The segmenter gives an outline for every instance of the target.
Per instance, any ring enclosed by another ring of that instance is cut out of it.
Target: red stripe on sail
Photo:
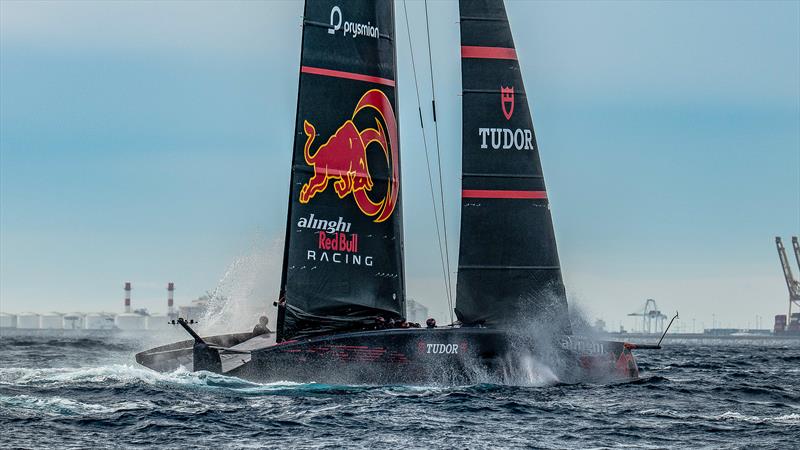
[[[301,72],[304,73],[354,80],[380,84],[395,87],[395,81],[388,79],[355,73],[319,68],[305,66],[301,66]]]
[[[461,57],[464,58],[500,59],[517,60],[517,55],[514,48],[491,47],[475,46],[461,46]]]
[[[530,191],[508,190],[462,190],[462,198],[492,198],[515,199],[547,199],[547,195],[546,191]]]

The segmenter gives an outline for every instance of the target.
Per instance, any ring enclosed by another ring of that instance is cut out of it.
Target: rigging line
[[[442,214],[442,218],[445,249],[445,255],[447,266],[447,273],[446,277],[448,286],[449,296],[452,296],[452,285],[450,272],[449,251],[449,246],[447,234],[446,215],[443,188],[440,148],[439,140],[438,123],[436,119],[434,76],[432,64],[432,54],[431,50],[428,5],[428,1],[425,0],[424,4],[425,8],[426,28],[429,62],[432,99],[432,105],[437,156],[440,195]],[[450,316],[452,324],[452,316],[453,312],[451,307]]]
[[[413,52],[413,48],[411,40],[409,22],[406,3],[406,0],[403,0],[403,5],[410,53],[411,57],[412,69],[414,76],[415,86],[423,141],[426,157],[426,161],[432,204],[434,212],[435,221],[443,278],[443,282],[445,286],[449,311],[453,309],[450,287],[447,283],[447,269],[445,265],[445,257],[443,252],[443,248],[434,189],[430,164],[430,159],[426,134],[422,117],[421,104],[417,74]],[[451,314],[451,323],[452,321],[452,311]]]

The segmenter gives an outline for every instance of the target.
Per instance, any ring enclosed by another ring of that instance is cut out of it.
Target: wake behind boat
[[[185,320],[179,321],[194,338],[136,354],[138,363],[165,372],[182,366],[260,381],[284,380],[347,383],[426,383],[513,382],[532,368],[551,370],[560,381],[638,377],[638,369],[629,345],[572,335],[548,198],[520,66],[502,0],[460,0],[462,94],[462,174],[460,247],[454,311],[459,321],[447,327],[413,328],[406,323],[399,133],[397,106],[394,5],[392,1],[322,0],[305,4],[296,126],[282,275],[275,332],[255,336],[246,334],[200,338]]]

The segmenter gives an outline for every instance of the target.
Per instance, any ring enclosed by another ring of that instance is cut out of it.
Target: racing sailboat
[[[455,311],[458,321],[448,326],[421,328],[391,326],[405,321],[405,288],[394,11],[393,0],[317,0],[305,2],[297,111],[282,275],[275,332],[254,336],[246,334],[199,337],[185,320],[178,321],[194,338],[136,354],[138,363],[163,372],[182,366],[261,381],[282,380],[354,383],[386,383],[510,381],[525,360],[547,364],[562,381],[590,376],[638,377],[638,370],[629,345],[572,336],[549,204],[527,98],[503,0],[460,0],[463,121],[461,229]]]

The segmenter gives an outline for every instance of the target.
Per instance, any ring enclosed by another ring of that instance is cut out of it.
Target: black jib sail
[[[510,28],[502,0],[461,0],[460,7],[462,81],[463,92],[462,207],[459,263],[457,285],[456,314],[464,324],[486,324],[509,326],[520,320],[552,321],[566,317],[567,306],[546,190],[526,94]]]
[[[363,1],[355,0],[314,0],[306,3],[304,15],[300,77],[284,261],[278,322],[279,339],[284,340],[296,336],[357,328],[375,321],[376,316],[394,318],[404,315],[405,306],[398,122],[395,81],[396,77],[394,13],[392,0]]]

